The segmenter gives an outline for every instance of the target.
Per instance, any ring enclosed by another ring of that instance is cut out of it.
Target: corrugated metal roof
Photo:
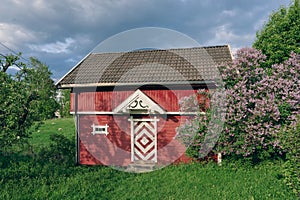
[[[107,53],[91,53],[66,74],[56,85],[61,88],[68,87],[95,85],[93,86],[110,85],[160,83],[176,83],[202,81],[214,79],[215,75],[218,74],[217,66],[221,64],[231,62],[232,60],[232,56],[228,45],[222,46],[202,47],[161,50],[145,50],[129,52]]]

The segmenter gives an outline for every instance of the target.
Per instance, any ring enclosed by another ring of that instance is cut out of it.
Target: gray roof
[[[109,86],[135,84],[150,84],[181,83],[213,80],[218,73],[217,66],[233,61],[230,49],[228,45],[224,45],[222,46],[201,47],[160,50],[144,50],[128,52],[106,53],[90,53],[72,69],[60,80],[55,84],[60,88],[94,86]]]

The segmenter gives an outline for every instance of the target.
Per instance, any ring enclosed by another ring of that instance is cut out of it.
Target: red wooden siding
[[[83,92],[78,95],[78,111],[82,112],[83,111],[97,111],[110,112],[127,98],[135,91],[100,91],[98,92]],[[190,96],[197,91],[191,90],[141,90],[155,102],[168,112],[179,112],[179,106],[178,101],[185,96]],[[71,93],[71,111],[74,111],[74,98],[75,94]]]
[[[186,150],[185,146],[175,139],[174,139],[176,135],[176,128],[185,123],[187,119],[191,118],[192,117],[184,116],[167,116],[169,117],[165,120],[166,119],[161,119],[158,123],[158,127],[157,140],[158,162],[162,164],[170,164],[181,158],[185,156],[184,154]]]
[[[131,161],[131,136],[130,123],[127,115],[120,116],[104,115],[80,115],[80,163],[91,165],[97,164],[121,166],[127,166]],[[163,164],[172,163],[179,159],[183,159],[186,148],[179,142],[174,139],[176,132],[176,128],[181,124],[185,122],[189,117],[185,116],[173,116],[166,119],[159,117],[157,138],[157,147],[158,163]],[[92,123],[93,124],[102,125],[109,124],[108,132],[109,130],[109,135],[92,135]]]
[[[110,115],[81,115],[79,128],[80,132],[80,139],[81,143],[80,150],[81,154],[85,154],[90,156],[80,157],[80,163],[97,164],[95,160],[100,163],[106,165],[127,166],[130,162],[130,129],[127,116],[115,116],[114,118]],[[109,134],[106,136],[105,134],[97,135],[92,135],[92,124],[101,125],[108,124],[109,128],[108,129]],[[94,161],[90,159],[91,155],[95,159]]]

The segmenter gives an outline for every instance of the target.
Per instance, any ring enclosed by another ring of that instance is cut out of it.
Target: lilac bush
[[[225,119],[226,109],[226,105],[224,105],[224,101],[226,96],[225,92],[223,88],[219,88],[212,90],[202,89],[198,90],[196,94],[188,97],[185,97],[179,101],[180,107],[180,111],[185,112],[197,112],[197,115],[191,120],[189,120],[184,124],[177,128],[177,132],[176,139],[179,140],[188,147],[187,151],[187,155],[200,159],[202,159],[210,155],[217,142],[220,135],[222,131]]]
[[[184,97],[179,100],[180,112],[196,112],[197,116],[192,120],[188,120],[176,129],[177,134],[175,138],[187,147],[189,147],[186,153],[190,156],[197,158],[204,139],[205,135],[207,131],[207,125],[210,119],[208,115],[203,112],[209,108],[207,107],[210,96],[209,92],[205,89],[198,90],[194,95]]]
[[[227,110],[225,126],[219,142],[218,150],[223,152],[226,155],[231,154],[240,155],[244,157],[250,157],[259,160],[283,153],[283,149],[278,138],[279,131],[283,125],[288,124],[295,119],[296,114],[299,113],[299,105],[300,65],[295,53],[291,53],[290,59],[281,64],[276,64],[268,68],[263,67],[266,57],[258,50],[251,48],[243,48],[238,51],[235,59],[231,65],[222,68],[222,74],[227,90]]]
[[[183,126],[178,129],[179,138],[184,136],[191,140],[189,134],[197,132],[193,138],[193,142],[190,148],[194,151],[193,156],[197,151],[199,157],[207,143],[205,139],[211,129],[221,131],[210,135],[214,136],[218,136],[218,140],[214,148],[210,147],[214,153],[221,152],[223,155],[236,156],[244,158],[249,158],[255,161],[283,155],[285,151],[279,138],[281,127],[288,125],[295,120],[297,114],[299,114],[300,88],[300,64],[295,53],[291,53],[290,58],[282,64],[277,64],[267,67],[265,63],[266,57],[258,50],[251,48],[243,48],[238,51],[234,60],[230,65],[219,68],[225,85],[226,91],[225,109],[216,107],[207,107],[206,114],[199,115],[193,120],[188,122]],[[189,106],[198,107],[194,105],[196,101],[193,97],[182,100],[181,105],[184,110],[188,110]],[[217,122],[211,123],[212,117],[217,114],[219,119],[224,119],[223,123]],[[206,96],[211,95],[206,91],[199,91],[199,95],[207,92]],[[210,101],[217,101],[217,97],[215,99]],[[223,125],[221,129],[218,124]]]

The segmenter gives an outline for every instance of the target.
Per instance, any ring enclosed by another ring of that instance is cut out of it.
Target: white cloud
[[[29,45],[29,48],[33,50],[43,52],[56,54],[63,53],[68,53],[70,52],[70,48],[75,42],[75,40],[71,38],[66,38],[64,42],[56,41],[55,43],[51,43],[38,45]]]
[[[223,10],[221,13],[221,15],[225,16],[229,16],[232,17],[236,15],[236,11],[232,10]]]
[[[38,33],[33,32],[19,25],[3,23],[0,23],[0,41],[4,43],[7,46],[13,49],[15,49],[17,50],[21,44],[34,40],[38,34]]]
[[[63,61],[66,63],[68,63],[73,65],[79,62],[85,55],[79,55],[75,56],[76,55],[72,56],[72,57],[65,60]]]
[[[92,25],[97,24],[104,24],[109,21],[111,22],[112,18],[114,18],[120,13],[116,11],[119,6],[119,4],[124,3],[123,1],[112,1],[102,0],[100,4],[99,1],[95,0],[82,2],[81,0],[66,0],[66,4],[69,4],[69,9],[68,7],[69,12],[74,18],[74,19],[80,23],[84,23]],[[127,0],[126,3],[128,3]]]
[[[213,33],[214,37],[207,42],[206,45],[211,45],[226,44],[230,44],[235,48],[239,48],[244,47],[248,45],[249,46],[251,45],[255,37],[255,33],[249,34],[237,35],[239,34],[234,33],[234,31],[230,29],[230,24],[225,24],[214,28]]]
[[[37,9],[47,9],[48,6],[46,5],[47,1],[39,0],[34,0],[36,1],[32,1],[33,6]]]
[[[69,58],[65,60],[65,62],[69,63],[73,63],[71,64],[76,63],[78,62],[78,60],[73,58]]]

